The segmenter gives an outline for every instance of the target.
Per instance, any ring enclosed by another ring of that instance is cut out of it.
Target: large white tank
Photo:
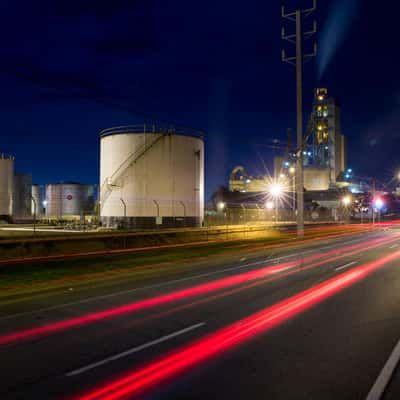
[[[144,228],[186,226],[201,226],[204,216],[204,143],[200,132],[181,129],[142,125],[106,129],[100,133],[100,217],[104,226],[116,226],[120,225],[133,228]]]
[[[32,215],[36,215],[38,217],[43,215],[43,207],[44,209],[43,200],[43,193],[42,186],[40,185],[35,184],[33,185],[32,186],[32,191],[31,195],[32,195],[31,207],[31,211]]]
[[[16,222],[21,222],[31,218],[31,204],[32,182],[32,174],[23,174],[17,173],[14,175],[13,190],[13,220]]]
[[[0,217],[11,218],[12,213],[13,193],[14,164],[14,157],[6,157],[3,153],[0,157]]]
[[[66,183],[50,184],[46,186],[46,216],[54,218],[60,218],[66,216],[73,216],[80,217],[85,210],[84,200],[85,196],[85,187],[87,186],[77,183]]]

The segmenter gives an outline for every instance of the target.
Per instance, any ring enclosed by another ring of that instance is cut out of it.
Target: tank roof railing
[[[8,154],[1,153],[0,155],[0,159],[13,160],[15,160],[15,157],[11,155],[6,155]]]
[[[107,136],[117,134],[133,134],[154,133],[169,134],[173,134],[203,138],[205,133],[203,131],[188,127],[169,124],[146,123],[146,124],[135,125],[119,126],[109,128],[105,129],[100,132],[100,138]]]

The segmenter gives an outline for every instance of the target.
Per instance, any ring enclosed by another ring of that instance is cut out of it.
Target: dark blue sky
[[[104,128],[153,120],[168,120],[206,130],[206,182],[208,196],[218,184],[225,184],[230,168],[242,163],[254,174],[265,172],[264,163],[270,164],[271,151],[260,145],[269,143],[274,138],[285,139],[287,126],[295,127],[294,69],[280,61],[282,47],[291,48],[280,41],[280,1],[250,0],[243,2],[204,0],[200,2],[175,0],[161,1],[150,0],[36,1],[2,1],[0,5],[0,23],[1,47],[0,82],[2,95],[0,99],[1,129],[0,152],[16,155],[18,172],[32,172],[34,181],[40,183],[68,180],[98,183],[98,132]],[[318,37],[320,51],[316,61],[306,65],[304,105],[309,106],[312,99],[312,89],[317,85],[327,86],[332,94],[340,99],[343,109],[343,131],[349,139],[349,165],[360,175],[374,175],[387,180],[400,164],[400,86],[399,77],[400,65],[397,16],[400,9],[397,1],[386,1],[384,9],[373,0],[319,0],[318,18],[320,31]],[[286,0],[287,7],[311,4],[311,0]]]

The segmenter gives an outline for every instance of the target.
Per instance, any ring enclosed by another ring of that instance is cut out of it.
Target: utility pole
[[[303,32],[303,20],[315,11],[317,7],[317,1],[313,0],[313,6],[308,9],[300,9],[286,14],[284,5],[282,8],[282,18],[296,23],[296,33],[287,35],[283,26],[282,31],[282,39],[295,44],[296,50],[296,56],[291,57],[287,57],[285,50],[282,50],[282,61],[290,64],[296,66],[296,81],[297,129],[296,172],[297,216],[296,214],[297,226],[297,231],[298,237],[304,237],[304,197],[303,154],[303,92],[303,63],[316,56],[317,51],[316,42],[314,45],[314,53],[303,55],[303,40],[312,36],[317,32],[317,23],[314,19],[312,31]]]

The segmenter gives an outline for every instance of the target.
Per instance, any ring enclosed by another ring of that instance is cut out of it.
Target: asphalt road
[[[126,280],[113,280],[96,288],[89,285],[72,292],[50,292],[28,300],[22,298],[0,307],[0,399],[7,399],[175,399],[366,399],[371,389],[378,380],[400,337],[400,229],[394,228],[380,232],[367,233],[280,250],[274,254],[258,252],[244,257],[229,257],[216,261],[212,259],[197,272],[193,268],[169,281],[157,279],[140,284]],[[395,379],[384,394],[388,398],[399,398]]]

